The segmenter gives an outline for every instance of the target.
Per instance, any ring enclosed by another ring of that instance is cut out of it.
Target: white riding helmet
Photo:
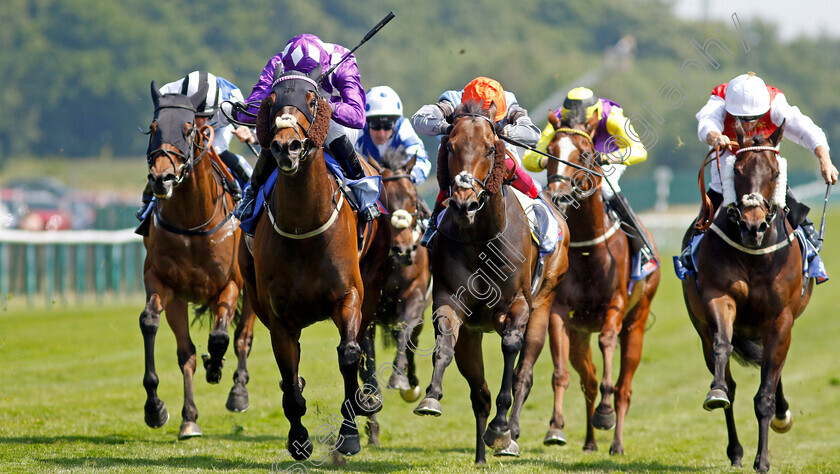
[[[375,86],[368,90],[366,94],[366,117],[379,116],[394,116],[395,119],[399,117],[403,116],[403,109],[401,101],[396,92],[388,86]]]
[[[181,94],[192,96],[205,82],[207,85],[207,93],[203,101],[198,105],[196,115],[198,117],[212,117],[215,113],[221,100],[216,76],[211,73],[203,71],[193,71],[183,78],[181,89]]]
[[[764,115],[770,108],[770,95],[764,81],[753,73],[752,72],[735,77],[729,82],[726,90],[725,99],[725,107],[727,112],[734,116],[744,116],[751,117]]]

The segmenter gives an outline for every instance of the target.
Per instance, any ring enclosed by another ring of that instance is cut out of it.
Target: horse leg
[[[599,347],[603,357],[603,373],[600,384],[600,390],[601,400],[591,420],[591,424],[597,429],[604,430],[614,429],[616,422],[616,416],[612,405],[615,388],[613,380],[613,356],[618,343],[618,336],[621,330],[624,313],[624,292],[620,290],[618,295],[611,300],[606,313],[606,321],[599,336]]]
[[[363,384],[362,390],[365,396],[375,396],[379,392],[375,356],[375,335],[376,329],[374,324],[370,324],[367,329],[361,336],[359,340],[361,351],[361,360],[359,366],[359,374]],[[368,445],[379,446],[379,441],[378,437],[379,429],[379,424],[374,413],[368,419],[365,429],[368,435]]]
[[[709,392],[703,404],[704,408],[708,411],[719,408],[728,408],[731,403],[727,395],[726,372],[733,347],[732,342],[735,313],[735,302],[729,297],[724,295],[716,298],[712,298],[705,303],[707,313],[710,324],[711,338],[711,351],[709,355],[711,362],[710,370],[713,375],[713,381]]]
[[[456,345],[455,352],[456,366],[467,381],[470,388],[470,398],[476,421],[476,448],[475,465],[486,465],[485,447],[483,437],[490,411],[491,395],[485,380],[482,347],[483,332],[466,330],[460,334]]]
[[[496,399],[496,415],[489,425],[484,436],[485,444],[497,450],[507,449],[511,442],[511,435],[507,417],[512,402],[513,382],[513,374],[517,358],[522,348],[524,336],[530,313],[530,304],[520,292],[512,303],[502,331],[502,341],[503,365],[502,384]]]
[[[249,407],[249,399],[246,385],[249,381],[249,374],[247,370],[247,357],[249,356],[252,346],[256,316],[248,298],[244,298],[242,310],[234,334],[234,346],[237,359],[237,367],[233,377],[234,384],[230,392],[226,405],[227,409],[234,412],[245,412]]]
[[[549,429],[543,441],[544,445],[555,445],[562,446],[567,443],[566,435],[563,430],[565,423],[563,412],[563,402],[565,393],[570,383],[570,373],[568,368],[570,345],[569,337],[563,319],[560,314],[569,315],[568,307],[553,308],[549,315],[549,322],[548,329],[550,350],[554,368],[552,379],[554,395],[554,406]]]
[[[770,425],[773,430],[778,433],[786,433],[791,429],[793,421],[793,416],[789,409],[789,405],[783,393],[781,375],[777,385],[775,400],[776,404],[775,409],[775,415]]]
[[[408,351],[409,339],[413,337],[415,330],[421,321],[424,303],[421,290],[415,286],[397,303],[396,308],[398,317],[393,334],[397,345],[397,351],[393,365],[394,369],[388,384],[389,388],[399,389],[404,400],[411,402],[416,400],[419,396],[419,388],[416,381],[416,375],[414,375],[415,383],[411,384],[408,373],[409,357],[413,366],[413,352]],[[417,341],[413,339],[415,346]],[[416,390],[417,396],[413,395]]]
[[[357,288],[351,288],[334,313],[333,319],[340,332],[340,343],[337,348],[339,368],[344,381],[345,395],[341,410],[343,421],[339,433],[339,441],[337,449],[340,453],[347,455],[354,455],[361,451],[360,440],[355,420],[356,416],[370,416],[380,410],[382,405],[380,397],[372,398],[367,396],[359,389],[358,374],[362,351],[359,341],[360,337],[360,331],[365,331],[366,327],[361,327],[362,316],[361,312],[362,298]]]
[[[439,400],[442,398],[442,381],[445,370],[452,362],[454,355],[454,348],[458,339],[461,320],[449,305],[442,305],[433,311],[433,319],[436,335],[433,356],[433,371],[430,383],[426,390],[426,396],[414,410],[414,414],[440,416],[442,413],[442,408]],[[440,300],[437,296],[435,300]]]
[[[513,403],[509,423],[511,434],[512,442],[516,442],[521,434],[519,422],[522,409],[533,385],[533,367],[544,345],[547,331],[550,307],[550,303],[554,296],[548,299],[548,304],[535,308],[530,317],[524,337],[523,345],[514,374],[513,391]],[[503,450],[496,454],[513,454]]]
[[[174,299],[166,308],[165,312],[167,321],[175,335],[177,346],[177,355],[178,363],[183,375],[184,389],[184,402],[182,410],[182,422],[179,432],[179,439],[203,435],[197,423],[198,412],[194,402],[193,385],[193,378],[196,368],[196,350],[189,334],[189,323],[187,302],[180,299]]]
[[[229,344],[228,328],[236,310],[240,288],[235,282],[230,281],[220,294],[217,300],[211,303],[211,307],[214,317],[214,323],[209,336],[208,345],[209,357],[202,357],[206,373],[206,379],[208,383],[215,384],[220,382],[222,375],[222,369],[224,362],[224,357]]]
[[[626,320],[627,324],[623,325],[620,335],[621,349],[620,370],[615,393],[616,423],[613,441],[609,453],[615,455],[624,454],[623,441],[623,428],[626,415],[629,409],[632,392],[632,380],[641,358],[644,334],[648,314],[650,307],[650,299],[644,298],[630,312]]]
[[[275,359],[281,374],[281,381],[280,386],[283,393],[282,403],[285,415],[290,423],[290,429],[288,434],[287,449],[294,459],[300,461],[308,459],[312,455],[313,447],[308,432],[300,420],[306,411],[306,402],[302,394],[303,380],[298,374],[300,357],[299,330],[291,331],[281,324],[277,318],[271,318],[270,336]]]
[[[769,440],[769,427],[776,410],[776,403],[775,396],[783,367],[791,341],[791,332],[794,318],[789,308],[785,308],[766,333],[764,340],[764,349],[761,367],[761,381],[758,392],[754,398],[755,413],[758,420],[759,430],[758,452],[754,464],[754,469],[758,472],[767,472],[770,466],[768,450]]]
[[[160,314],[173,296],[172,291],[168,288],[163,287],[158,280],[147,272],[146,279],[146,288],[149,288],[149,294],[146,305],[139,318],[139,323],[144,342],[144,354],[145,368],[143,382],[147,397],[144,408],[144,420],[149,427],[156,428],[162,427],[168,421],[169,416],[164,403],[157,395],[157,388],[159,384],[159,380],[155,367],[154,351],[156,334],[159,328]]]
[[[594,429],[591,420],[593,419],[595,411],[595,401],[597,397],[598,389],[598,384],[595,366],[592,360],[592,356],[590,346],[590,333],[585,333],[572,330],[568,331],[569,339],[569,349],[570,361],[575,369],[579,374],[581,379],[581,387],[584,394],[586,407],[587,421],[586,436],[583,451],[597,451],[597,446],[594,434]]]

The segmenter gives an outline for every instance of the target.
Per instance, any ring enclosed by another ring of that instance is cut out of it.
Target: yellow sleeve
[[[528,171],[535,172],[539,172],[546,169],[548,162],[548,158],[533,151],[527,150],[523,158],[523,165]],[[543,152],[547,152],[547,147],[554,135],[554,127],[549,122],[543,130],[536,149]]]
[[[613,107],[607,122],[607,130],[613,138],[620,149],[609,154],[609,162],[631,165],[644,161],[647,157],[647,152],[643,144],[638,138],[638,136],[628,118],[624,116],[622,108],[617,107]]]

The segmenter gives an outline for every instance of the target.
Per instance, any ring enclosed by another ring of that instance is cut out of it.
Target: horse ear
[[[778,147],[779,143],[780,143],[783,136],[784,131],[786,122],[786,119],[784,119],[777,129],[777,130],[773,132],[769,138],[770,142],[772,143],[773,147]]]
[[[492,101],[488,109],[487,114],[491,121],[495,122],[495,118],[497,111],[497,107],[495,103],[495,101]]]
[[[549,111],[548,116],[548,121],[554,128],[558,128],[559,124],[560,124],[560,120],[553,111]]]
[[[193,95],[189,96],[190,101],[193,105],[194,108],[198,111],[199,107],[206,101],[206,97],[208,89],[208,85],[205,81]]]
[[[156,84],[156,80],[152,80],[151,83],[151,95],[153,102],[155,108],[157,108],[159,104],[159,101],[162,96]]]
[[[417,153],[415,153],[409,161],[403,166],[405,170],[411,173],[415,165],[417,157]]]
[[[600,120],[600,116],[594,114],[584,123],[584,131],[594,138],[594,133],[597,127]]]
[[[742,125],[740,120],[736,119],[734,121],[734,129],[736,133],[736,138],[738,142],[740,148],[744,147],[745,132]]]

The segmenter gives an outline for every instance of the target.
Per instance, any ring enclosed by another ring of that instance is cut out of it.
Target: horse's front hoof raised
[[[719,408],[728,409],[731,405],[727,395],[723,390],[717,389],[713,389],[709,391],[703,404],[703,408],[708,411],[711,411]]]
[[[404,375],[397,372],[393,372],[391,376],[388,383],[388,388],[401,390],[409,390],[411,387],[407,377]]]
[[[244,385],[234,385],[230,392],[225,406],[229,411],[239,413],[247,411],[249,407],[249,398],[247,390]]]
[[[515,440],[511,440],[509,445],[507,447],[500,450],[494,450],[494,456],[499,457],[520,457],[520,448]]]
[[[497,431],[489,427],[485,432],[483,438],[486,445],[495,449],[496,450],[502,450],[508,447],[512,441],[510,430],[501,431]]]
[[[614,428],[616,423],[616,419],[614,411],[611,407],[604,408],[602,409],[600,405],[594,413],[591,421],[594,428],[601,430],[610,430]]]
[[[562,429],[550,428],[547,433],[542,443],[547,446],[554,445],[559,446],[563,446],[567,444],[567,440],[564,432]]]
[[[180,428],[178,438],[181,439],[187,439],[193,437],[198,437],[203,435],[197,423],[189,421],[183,421]]]
[[[148,427],[155,428],[159,428],[165,425],[169,419],[169,415],[165,405],[162,401],[158,400],[159,404],[149,401],[144,408],[144,420]]]
[[[778,433],[786,433],[791,429],[793,421],[791,410],[787,410],[784,418],[778,418],[774,416],[771,421],[770,425],[773,430]]]
[[[428,415],[437,416],[441,416],[442,412],[442,407],[440,403],[437,399],[431,398],[424,398],[420,403],[414,410],[414,414],[422,416]]]
[[[421,394],[421,390],[419,386],[415,386],[405,390],[400,390],[400,394],[404,401],[411,403],[411,402],[415,402],[419,398]]]

